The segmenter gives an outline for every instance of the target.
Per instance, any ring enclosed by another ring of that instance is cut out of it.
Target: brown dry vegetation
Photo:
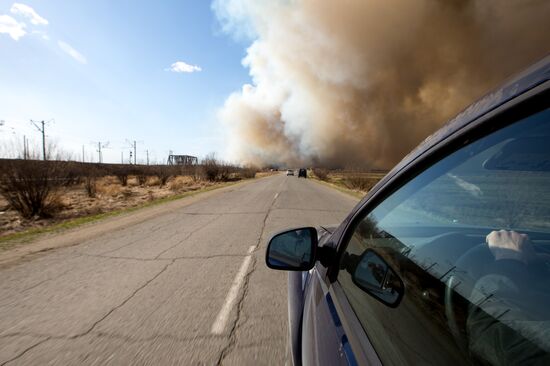
[[[171,179],[166,186],[150,185],[141,186],[137,184],[129,184],[125,187],[114,177],[109,176],[96,179],[95,197],[90,197],[87,193],[86,182],[66,188],[59,195],[55,195],[48,203],[48,207],[55,206],[55,212],[45,217],[24,217],[12,207],[4,197],[0,195],[0,237],[16,232],[22,231],[29,228],[46,226],[66,220],[91,215],[138,206],[149,201],[191,191],[195,191],[216,184],[208,181],[195,181],[191,178],[179,176]],[[137,183],[137,179],[131,177],[129,183]],[[149,182],[154,182],[156,178],[151,178]]]
[[[321,180],[344,188],[363,193],[367,193],[371,188],[387,174],[387,171],[371,171],[349,170],[330,170],[319,168],[312,169],[313,176]]]
[[[0,237],[35,227],[47,226],[67,220],[139,206],[147,202],[188,192],[199,190],[228,181],[236,181],[255,177],[256,170],[252,168],[243,168],[221,163],[212,157],[206,163],[194,166],[147,166],[96,164],[89,164],[61,161],[15,160],[0,160]]]

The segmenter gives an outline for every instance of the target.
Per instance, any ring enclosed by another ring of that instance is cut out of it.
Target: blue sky
[[[87,1],[35,0],[18,3],[0,0],[0,120],[6,121],[0,129],[0,141],[6,146],[6,140],[22,139],[23,134],[31,137],[36,145],[40,142],[39,134],[28,120],[55,120],[47,126],[48,138],[79,158],[84,144],[87,159],[98,159],[92,141],[110,142],[110,148],[104,150],[104,161],[120,162],[122,150],[127,160],[129,149],[125,140],[138,140],[138,159],[145,158],[145,148],[150,151],[151,160],[164,161],[169,152],[202,156],[215,151],[222,159],[225,148],[224,129],[217,120],[216,113],[230,93],[239,89],[250,80],[248,73],[241,63],[246,51],[246,44],[238,42],[222,32],[208,1],[121,1],[101,0]],[[181,73],[169,70],[176,61],[175,68]]]

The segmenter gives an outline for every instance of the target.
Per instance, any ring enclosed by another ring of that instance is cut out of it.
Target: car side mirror
[[[303,228],[293,229],[276,234],[270,239],[266,253],[266,263],[269,268],[279,270],[302,271],[306,271],[312,268],[315,264],[317,247],[318,243],[317,230],[312,227],[305,227]]]
[[[353,283],[367,293],[390,307],[397,307],[403,296],[404,292],[404,285],[402,281],[383,259],[375,252],[371,250],[367,250],[360,257],[355,268],[352,272],[352,279]]]

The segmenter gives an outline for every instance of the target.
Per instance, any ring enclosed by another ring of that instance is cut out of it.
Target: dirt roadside
[[[147,220],[173,211],[190,205],[207,198],[237,189],[243,186],[258,181],[256,180],[248,180],[212,190],[198,193],[192,196],[187,197],[149,207],[145,207],[134,211],[103,219],[57,233],[50,233],[40,234],[34,237],[29,241],[19,243],[15,243],[13,247],[0,252],[0,269],[7,268],[24,261],[31,260],[45,252],[58,248],[67,247],[78,244],[90,237],[97,237],[103,234],[136,225]]]

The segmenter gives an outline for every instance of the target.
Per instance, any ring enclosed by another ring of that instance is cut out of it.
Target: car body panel
[[[331,365],[348,365],[341,346],[341,334],[343,334],[340,320],[336,312],[330,295],[321,274],[315,268],[311,270],[306,287],[305,296],[304,309],[306,309],[302,323],[302,363],[305,365],[317,365],[323,363]]]

